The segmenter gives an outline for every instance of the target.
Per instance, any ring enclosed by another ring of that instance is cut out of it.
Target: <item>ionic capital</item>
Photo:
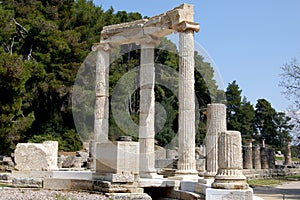
[[[92,51],[102,51],[109,52],[113,49],[112,48],[109,43],[95,43],[92,47]]]
[[[195,32],[199,32],[200,28],[199,24],[195,22],[185,21],[183,22],[182,22],[173,27],[174,30],[178,32],[184,32],[188,30],[191,30]]]

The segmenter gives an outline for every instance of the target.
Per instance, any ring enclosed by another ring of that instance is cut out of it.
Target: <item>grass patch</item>
[[[3,183],[0,182],[0,187],[12,187],[12,185],[11,184]]]
[[[284,161],[286,159],[283,157],[277,157],[276,155],[275,160],[278,161]]]
[[[300,180],[300,175],[293,175],[291,176],[285,176],[285,179],[289,180],[290,179]]]
[[[298,162],[296,161],[300,161],[300,158],[294,157],[293,156],[292,161]]]
[[[251,187],[260,186],[274,186],[279,184],[282,183],[282,180],[274,179],[258,179],[254,180],[248,180],[247,182]]]

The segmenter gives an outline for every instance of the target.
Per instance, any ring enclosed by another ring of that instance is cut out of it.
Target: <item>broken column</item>
[[[141,53],[140,76],[140,105],[139,128],[140,157],[140,167],[139,171],[142,178],[150,178],[161,177],[156,174],[155,163],[155,151],[154,147],[155,133],[155,96],[154,92],[155,80],[154,55],[154,49],[155,45],[154,41],[150,41],[141,44]]]
[[[215,180],[213,184],[212,183],[212,188],[225,189],[248,189],[249,186],[246,182],[246,178],[243,174],[242,148],[241,141],[241,136],[240,132],[236,131],[226,131],[221,133],[218,142],[218,163],[219,167],[217,175],[215,176]]]
[[[258,145],[256,145],[252,147],[252,152],[253,154],[252,153],[253,162],[252,160],[253,164],[253,168],[256,169],[261,169],[261,161],[260,146]]]
[[[204,174],[205,178],[215,178],[213,177],[217,174],[218,166],[218,142],[219,134],[222,132],[226,131],[226,106],[223,104],[208,104],[207,111],[207,124],[206,145],[206,173]]]
[[[285,147],[285,151],[286,150],[284,155],[285,157],[285,165],[291,165],[292,163],[291,148],[290,141],[286,141]]]
[[[244,147],[243,145],[243,168],[246,169],[251,169],[253,168],[252,157],[252,139],[246,139],[246,143]]]
[[[176,28],[179,33],[179,128],[178,132],[179,154],[178,167],[176,172],[176,176],[180,177],[185,175],[192,176],[196,178],[198,173],[196,169],[195,150],[195,107],[194,76],[194,31],[199,31],[199,25],[195,23],[189,22],[183,22],[176,27]]]

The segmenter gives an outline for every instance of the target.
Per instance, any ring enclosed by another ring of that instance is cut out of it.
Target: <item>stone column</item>
[[[243,148],[243,168],[246,169],[251,169],[253,168],[252,157],[252,139],[246,139],[246,143],[244,147]]]
[[[261,159],[261,168],[264,169],[269,169],[268,155],[268,151],[266,147],[261,147],[260,151]]]
[[[141,43],[141,53],[140,76],[140,105],[139,128],[140,157],[140,170],[139,168],[140,177],[145,178],[154,178],[161,177],[156,174],[155,163],[155,152],[154,148],[155,128],[155,96],[154,92],[155,80],[154,55],[154,51],[155,43]]]
[[[212,184],[212,188],[223,189],[228,189],[232,190],[236,189],[240,190],[241,189],[248,189],[248,185],[246,182],[246,177],[243,175],[242,168],[243,170],[242,152],[241,136],[240,132],[236,131],[226,131],[221,133],[218,142],[218,159],[219,167],[217,175],[215,176],[215,180]]]
[[[94,122],[94,141],[104,143],[108,141],[108,130],[109,108],[109,49],[106,45],[101,46],[99,45],[97,49],[96,73],[96,86],[95,91],[96,95],[95,99]]]
[[[253,162],[253,168],[256,169],[261,169],[261,160],[260,147],[261,146],[257,145],[252,147],[252,151],[253,155],[252,154]]]
[[[267,149],[268,155],[268,163],[269,169],[275,169],[275,150],[271,148],[269,148]]]
[[[285,165],[291,165],[292,163],[291,148],[290,141],[287,141],[285,147],[286,151],[284,155],[285,157]]]
[[[179,31],[179,128],[178,132],[179,154],[178,167],[176,173],[176,177],[188,177],[188,176],[196,178],[198,173],[196,169],[195,150],[195,107],[194,76],[194,31],[199,28],[197,24],[191,24],[195,27],[189,27],[189,24],[183,24],[176,30]]]
[[[227,130],[226,123],[226,106],[223,104],[208,104],[207,111],[207,122],[206,145],[206,173],[204,174],[205,178],[209,178],[210,179],[214,178],[217,173],[218,167],[218,140],[220,133],[225,131]]]
[[[96,77],[95,96],[94,119],[94,133],[91,139],[92,139],[89,145],[90,155],[92,159],[92,165],[91,169],[96,170],[96,143],[105,143],[108,141],[109,107],[109,51],[110,49],[108,44],[98,44],[93,47],[93,50],[96,51],[97,56],[96,63]]]

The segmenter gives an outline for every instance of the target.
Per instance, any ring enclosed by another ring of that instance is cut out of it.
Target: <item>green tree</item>
[[[242,91],[239,87],[235,80],[232,83],[228,84],[227,91],[226,89],[227,111],[227,125],[228,129],[240,131],[243,137],[246,138],[253,138],[254,135],[256,130],[255,129],[254,120],[255,114],[253,106],[247,99],[245,96],[242,101],[241,99],[242,99],[241,95]]]
[[[257,100],[257,101],[255,113],[255,123],[258,130],[259,136],[258,134],[258,139],[265,139],[266,144],[268,144],[278,149],[283,147],[284,143],[286,140],[290,140],[290,132],[293,127],[293,126],[289,124],[290,118],[286,116],[285,115],[285,114],[281,112],[277,113],[276,111],[267,100],[263,99],[262,99]]]

